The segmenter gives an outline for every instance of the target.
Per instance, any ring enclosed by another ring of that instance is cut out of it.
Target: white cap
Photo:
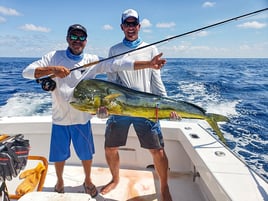
[[[139,22],[139,16],[137,12],[138,11],[136,11],[132,9],[128,9],[126,10],[122,13],[121,23],[122,22],[123,24],[125,20],[130,17],[136,18],[137,22]]]

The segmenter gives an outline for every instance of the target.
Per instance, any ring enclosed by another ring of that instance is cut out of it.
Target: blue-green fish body
[[[99,108],[104,107],[108,110],[109,114],[131,116],[138,117],[142,117],[153,120],[154,119],[167,119],[170,117],[170,113],[175,111],[181,118],[204,119],[207,121],[217,134],[220,139],[224,141],[223,135],[218,127],[217,122],[222,121],[228,121],[227,117],[215,114],[207,114],[203,108],[188,102],[175,100],[165,97],[138,91],[113,83],[104,80],[94,79],[90,79],[86,80],[82,80],[75,88],[73,96],[73,100],[70,104],[75,108],[82,111],[88,112],[91,114],[96,114]]]

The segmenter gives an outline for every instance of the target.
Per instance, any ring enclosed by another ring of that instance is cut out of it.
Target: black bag
[[[29,153],[29,140],[25,140],[23,139],[23,135],[20,134],[12,137],[9,137],[1,142],[0,143],[0,180],[3,181],[7,180],[11,181],[12,177],[17,177],[21,170],[23,170],[26,166]]]

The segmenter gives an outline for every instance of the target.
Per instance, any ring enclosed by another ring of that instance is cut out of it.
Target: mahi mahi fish
[[[168,119],[171,112],[176,112],[181,118],[196,119],[202,119],[206,120],[218,136],[221,141],[225,143],[225,140],[222,133],[217,124],[219,122],[228,121],[228,118],[222,115],[218,114],[207,113],[204,109],[192,103],[186,102],[187,101],[174,100],[170,98],[134,90],[114,83],[99,79],[86,79],[79,82],[79,84],[75,87],[72,100],[70,103],[73,107],[81,111],[87,112],[91,114],[96,114],[100,108],[106,108],[109,114],[114,115],[121,115],[137,117],[142,117],[153,120],[158,119]]]

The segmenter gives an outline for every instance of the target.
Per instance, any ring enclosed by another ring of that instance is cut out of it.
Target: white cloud
[[[203,37],[208,36],[209,32],[205,31],[200,31],[194,34],[194,35],[199,37]]]
[[[157,23],[156,26],[158,28],[171,28],[176,26],[177,25],[173,22],[168,22],[170,23]]]
[[[38,26],[31,24],[26,24],[22,26],[19,28],[26,31],[30,31],[45,32],[50,32],[50,29],[45,27]]]
[[[181,52],[190,51],[207,51],[211,50],[211,48],[207,46],[194,46],[191,44],[181,44],[177,46],[173,46],[174,50]]]
[[[10,8],[5,8],[7,7],[0,6],[0,14],[11,16],[17,16],[21,15],[19,12],[14,9]]]
[[[266,51],[266,50],[268,46],[268,42],[264,43],[266,42],[262,42],[262,43],[246,44],[248,43],[244,44],[243,44],[239,46],[239,50],[244,51],[250,51],[257,52]]]
[[[188,58],[186,57],[192,58],[196,57],[205,58],[205,57],[210,58],[231,58],[229,57],[238,58],[267,58],[268,42],[253,43],[249,43],[245,42],[244,44],[237,44],[234,48],[233,46],[219,45],[214,46],[208,45],[196,45],[186,41],[183,41],[178,44],[169,46],[170,45],[160,46],[158,47],[160,51],[165,53],[165,57],[168,58],[168,57],[173,58],[171,57],[177,58],[178,56],[182,58],[183,57]]]
[[[253,22],[247,22],[236,26],[243,28],[247,28],[260,29],[266,27],[266,24],[265,23],[261,23],[256,21],[251,21]]]
[[[211,50],[211,48],[207,46],[193,46],[189,49],[191,50],[198,51],[207,51]]]
[[[147,19],[143,19],[141,22],[141,27],[143,28],[147,28],[152,26],[151,22]]]
[[[205,8],[210,7],[214,7],[216,3],[215,2],[211,2],[207,1],[208,2],[204,2],[202,6],[203,7]]]
[[[107,24],[103,26],[103,29],[106,30],[113,30],[113,27],[111,25]]]
[[[249,45],[245,44],[244,45],[240,45],[239,49],[242,50],[250,50],[251,49]]]
[[[143,29],[143,32],[146,33],[152,33],[152,30],[148,29]]]
[[[6,21],[6,19],[5,18],[0,16],[0,23],[5,23]]]

